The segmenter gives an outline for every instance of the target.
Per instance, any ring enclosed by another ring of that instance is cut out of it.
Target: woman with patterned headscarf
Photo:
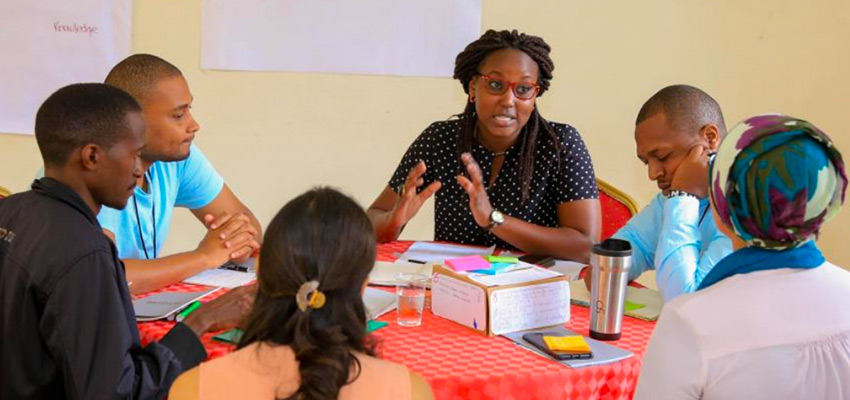
[[[710,197],[718,227],[731,238],[736,250],[717,264],[701,283],[697,292],[677,298],[666,305],[647,350],[635,398],[665,399],[714,398],[781,399],[850,399],[850,273],[826,261],[815,243],[822,224],[835,215],[843,203],[848,181],[842,157],[827,135],[808,122],[783,115],[761,115],[746,120],[734,128],[723,141],[710,169]]]

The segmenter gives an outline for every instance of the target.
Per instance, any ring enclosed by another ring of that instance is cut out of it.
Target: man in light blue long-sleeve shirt
[[[629,280],[635,279],[646,270],[655,269],[658,288],[665,302],[681,294],[695,291],[702,280],[715,264],[732,251],[731,241],[716,228],[707,197],[708,189],[708,163],[726,132],[725,123],[718,103],[702,90],[686,85],[674,85],[663,89],[651,97],[642,107],[637,117],[635,135],[638,157],[647,166],[649,179],[656,182],[661,192],[638,214],[613,236],[630,241],[633,248],[633,261]]]

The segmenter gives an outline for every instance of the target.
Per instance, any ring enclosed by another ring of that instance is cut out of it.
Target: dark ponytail
[[[337,399],[342,386],[359,377],[360,365],[353,352],[374,355],[374,344],[367,341],[366,330],[366,313],[360,291],[375,261],[375,241],[371,224],[361,207],[350,198],[332,189],[318,187],[289,202],[274,218],[266,231],[260,254],[260,267],[258,271],[259,289],[253,310],[249,316],[239,348],[258,342],[269,345],[286,345],[292,349],[299,363],[300,387],[288,399],[310,400]],[[301,286],[308,281],[319,282],[318,290],[325,295],[325,303],[322,307],[299,309],[295,296]]]

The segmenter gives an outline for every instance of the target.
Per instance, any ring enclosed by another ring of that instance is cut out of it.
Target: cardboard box
[[[451,320],[468,327],[481,334],[489,336],[567,323],[570,317],[570,295],[568,278],[564,275],[534,266],[530,268],[496,275],[472,277],[464,273],[459,273],[445,266],[437,265],[433,269],[432,292],[432,311],[435,315]]]

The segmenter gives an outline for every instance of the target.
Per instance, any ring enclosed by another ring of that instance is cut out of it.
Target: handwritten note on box
[[[446,260],[446,265],[459,272],[463,271],[480,270],[486,270],[491,268],[491,264],[483,257],[477,255],[473,256],[469,256],[450,259]]]
[[[527,329],[563,324],[569,321],[570,313],[569,299],[570,289],[566,276],[554,273],[538,275],[533,279],[516,283],[489,286],[479,281],[483,277],[491,278],[501,276],[481,275],[475,276],[454,271],[449,266],[435,265],[432,289],[432,310],[435,315],[454,321],[485,335],[495,335]],[[518,272],[509,272],[501,275],[509,275]]]
[[[563,324],[568,321],[570,308],[569,299],[569,286],[566,280],[497,290],[490,292],[490,331],[495,335],[552,325]]]

